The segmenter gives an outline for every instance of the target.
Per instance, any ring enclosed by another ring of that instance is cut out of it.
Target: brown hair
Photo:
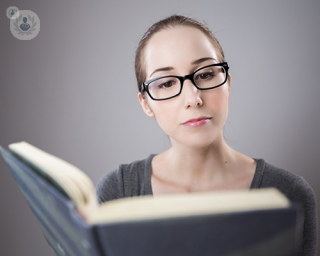
[[[223,51],[218,41],[214,36],[208,27],[201,23],[193,19],[183,16],[174,14],[165,19],[159,21],[152,25],[145,33],[139,43],[138,47],[136,51],[135,60],[135,71],[137,82],[139,92],[141,92],[141,84],[145,81],[146,77],[144,55],[144,51],[147,44],[153,35],[165,29],[172,28],[179,26],[186,26],[198,29],[204,33],[210,41],[215,49],[217,53],[218,60],[221,62],[225,62],[225,59]]]

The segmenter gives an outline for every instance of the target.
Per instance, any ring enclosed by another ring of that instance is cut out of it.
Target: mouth
[[[200,126],[201,126],[208,122],[213,118],[211,117],[198,117],[200,118],[192,119],[191,119],[187,121],[185,123],[181,123],[183,124],[181,125],[193,127]]]

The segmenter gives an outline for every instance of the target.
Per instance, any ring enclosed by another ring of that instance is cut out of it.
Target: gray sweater
[[[294,174],[282,169],[273,166],[267,163],[262,159],[255,159],[257,163],[256,169],[250,189],[274,187],[281,191],[290,201],[299,203],[304,208],[304,220],[302,252],[302,256],[314,256],[317,252],[317,242],[318,230],[317,225],[316,198],[313,190],[303,177]],[[108,173],[98,181],[96,188],[99,203],[126,197],[152,195],[151,176],[151,164],[152,158],[156,155],[150,155],[148,158],[127,164],[120,165],[118,169]]]

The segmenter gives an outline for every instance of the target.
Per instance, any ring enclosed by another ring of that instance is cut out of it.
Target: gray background
[[[231,147],[252,157],[264,158],[267,162],[303,176],[313,188],[319,200],[320,196],[319,180],[320,110],[319,96],[320,38],[320,1],[303,0],[243,1],[236,0],[224,1],[143,1],[1,1],[0,5],[1,62],[0,77],[0,145],[7,147],[8,144],[24,140],[72,163],[87,173],[95,183],[107,172],[116,168],[119,164],[145,158],[151,153],[159,153],[169,147],[168,138],[158,127],[154,119],[148,118],[142,111],[138,102],[133,65],[136,46],[143,33],[153,23],[173,13],[183,14],[206,22],[221,43],[229,63],[232,77],[230,111],[224,132]],[[0,159],[0,198],[1,206],[0,255],[52,255],[32,214],[3,160]],[[22,10],[31,10],[38,14],[41,21],[41,30],[38,36],[30,41],[20,41],[13,37],[9,29],[9,20],[5,14],[8,6],[16,6]]]

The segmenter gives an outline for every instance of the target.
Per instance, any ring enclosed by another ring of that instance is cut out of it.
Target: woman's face
[[[183,89],[180,95],[172,99],[161,101],[154,101],[146,94],[144,100],[139,92],[139,100],[146,114],[151,117],[155,117],[160,127],[170,138],[172,144],[177,143],[193,147],[205,147],[223,138],[222,130],[226,120],[228,112],[229,86],[230,76],[228,81],[223,85],[214,89],[201,91],[196,88],[190,80],[184,80]],[[184,76],[191,73],[201,67],[212,64],[219,63],[216,52],[213,46],[204,34],[197,29],[183,26],[160,31],[153,36],[146,46],[144,54],[146,66],[146,80],[169,75]],[[197,122],[188,122],[188,120],[202,118],[204,119]]]

